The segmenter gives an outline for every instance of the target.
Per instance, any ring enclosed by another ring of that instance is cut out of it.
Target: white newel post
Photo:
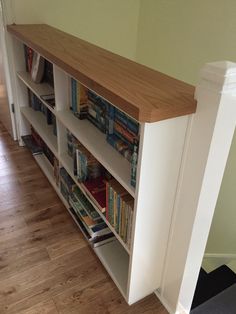
[[[158,292],[159,297],[172,313],[189,313],[199,272],[201,265],[220,187],[236,124],[236,64],[231,62],[213,62],[205,65],[200,74],[200,81],[196,89],[197,109],[196,114],[192,115],[189,124],[181,170],[172,223],[163,279],[162,284]]]

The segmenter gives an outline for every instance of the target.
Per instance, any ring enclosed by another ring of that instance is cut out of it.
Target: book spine
[[[77,156],[76,149],[73,153],[73,172],[75,177],[77,177],[77,172],[78,174],[77,167]],[[69,141],[68,143],[68,150],[69,148]]]
[[[130,210],[129,223],[128,237],[127,244],[130,249],[131,243],[132,232],[133,218],[133,210],[130,206]]]
[[[113,198],[113,190],[111,186],[109,186],[109,204],[108,219],[109,222],[112,226],[113,217],[112,219],[113,215],[113,203],[114,205]]]
[[[71,98],[72,104],[71,102],[72,110],[75,114],[77,111],[77,89],[76,91],[77,87],[77,81],[75,79],[71,78]]]
[[[139,133],[139,123],[133,120],[124,113],[119,110],[116,107],[115,114],[115,121],[117,118],[117,121],[121,122],[125,127],[126,128],[136,135],[140,134]]]
[[[106,181],[106,210],[105,215],[108,222],[109,220],[109,183],[110,182]]]
[[[113,134],[114,128],[114,124],[115,110],[114,106],[110,105],[108,107],[107,113],[108,111],[107,118],[107,134]]]
[[[119,234],[120,220],[120,209],[121,197],[118,193],[117,196],[117,224],[115,229],[118,234]]]
[[[136,144],[134,145],[134,149],[131,159],[131,180],[130,182],[133,187],[137,186],[136,185],[136,177],[137,171],[138,155],[138,148]]]
[[[113,226],[116,231],[117,225],[117,193],[114,189],[113,192]]]
[[[114,129],[118,134],[122,135],[122,139],[123,137],[127,142],[128,140],[128,142],[131,146],[137,138],[137,136],[132,135],[130,132],[118,123],[116,122],[114,122]]]

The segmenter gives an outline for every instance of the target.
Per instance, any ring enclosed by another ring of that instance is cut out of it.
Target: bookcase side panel
[[[131,304],[150,294],[158,288],[161,282],[164,261],[168,242],[168,238],[179,172],[183,150],[188,119],[188,116],[152,123],[146,123],[142,125],[138,166],[136,195],[132,237],[131,258],[129,271],[128,292],[128,303]]]
[[[69,101],[69,79],[67,74],[55,65],[53,65],[54,83],[55,93],[55,97],[56,109],[57,111],[69,109],[69,105],[68,107]]]
[[[13,83],[15,92],[14,92],[16,119],[18,138],[20,145],[23,145],[21,138],[22,135],[30,134],[30,130],[28,122],[22,116],[20,111],[20,107],[27,106],[28,106],[28,95],[26,86],[21,82],[17,76],[17,72],[21,71],[25,71],[26,67],[25,62],[24,48],[23,43],[19,41],[14,38],[12,38],[11,43],[13,54],[12,52],[13,58],[13,70],[14,68]]]

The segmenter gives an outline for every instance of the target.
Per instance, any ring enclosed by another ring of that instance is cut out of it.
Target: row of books
[[[131,241],[131,236],[133,216],[134,200],[132,196],[114,179],[106,182],[106,217],[107,221],[111,224],[127,246],[130,247]]]
[[[55,116],[43,103],[29,88],[28,91],[29,105],[33,110],[42,112],[46,119],[46,121],[48,125],[52,125],[53,133],[56,137],[57,135],[57,129],[56,118]]]
[[[73,158],[74,170],[74,174],[78,181],[83,182],[87,180],[93,179],[97,178],[101,176],[104,170],[102,166],[92,154],[77,140],[69,130],[67,130],[67,140],[68,154]]]
[[[42,75],[40,75],[40,81],[47,83],[52,87],[54,88],[54,83],[53,68],[53,64],[41,56],[39,57],[44,60],[41,62],[40,66],[42,66],[44,68],[39,70],[42,71]],[[24,45],[24,53],[25,57],[26,71],[32,74],[33,71],[35,71],[34,67],[36,66],[39,67],[39,64],[36,64],[37,62],[36,56],[37,54],[34,50],[26,45]]]
[[[83,232],[93,247],[97,247],[98,246],[114,240],[114,236],[103,220],[88,200],[81,191],[78,186],[75,185],[74,182],[64,168],[60,168],[60,190],[63,196],[66,200],[71,208],[72,213],[81,227]]]
[[[135,187],[136,183],[136,172],[138,155],[139,137],[139,123],[130,117],[107,101],[72,78],[70,86],[71,101],[72,111],[78,118],[82,119],[86,118],[102,132],[106,135],[107,142],[128,160],[131,164],[131,185]]]

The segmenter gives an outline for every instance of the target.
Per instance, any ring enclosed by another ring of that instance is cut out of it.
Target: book
[[[103,172],[104,171],[102,166],[90,152],[83,146],[78,142],[77,145],[76,152],[74,156],[75,159],[76,157],[76,161],[74,161],[74,166],[77,168],[73,170],[77,177],[80,182],[85,182],[83,181],[94,179],[101,176]]]
[[[128,129],[123,127],[119,122],[115,121],[114,122],[114,131],[116,131],[116,133],[114,134],[122,136],[122,139],[125,139],[128,143],[129,144],[131,145],[129,146],[133,146],[134,141],[136,141],[138,140],[137,136],[133,135]]]
[[[101,218],[99,214],[97,212],[92,205],[84,195],[77,185],[73,190],[73,192],[71,193],[74,199],[74,202],[76,202],[80,204],[86,212],[88,216],[92,219],[97,221],[101,220]]]
[[[54,93],[52,94],[40,95],[40,97],[43,101],[47,103],[47,105],[48,105],[53,108],[55,107],[55,97]]]
[[[92,180],[88,180],[82,183],[82,185],[84,188],[86,194],[100,211],[103,213],[106,211],[106,180],[103,176]]]
[[[64,184],[66,187],[68,191],[68,193],[72,193],[76,185],[73,180],[70,176],[65,169],[66,168],[61,167],[59,172],[60,174],[60,179]]]
[[[84,210],[83,206],[77,205],[73,197],[73,195],[69,195],[69,203],[72,207],[77,216],[77,218],[78,216],[92,239],[111,233],[110,229],[107,226],[105,222],[101,219],[96,221],[92,219],[88,215],[86,211]]]
[[[44,70],[45,60],[39,53],[34,52],[33,57],[31,72],[31,77],[32,81],[36,83],[40,83],[42,80],[44,74]]]
[[[121,125],[132,133],[137,136],[139,135],[139,123],[130,117],[120,110],[116,108],[115,109],[115,116],[114,120],[118,121]]]
[[[44,72],[43,78],[42,80],[47,83],[53,88],[54,88],[54,79],[53,68],[53,64],[49,61],[45,59]]]
[[[131,159],[131,180],[130,182],[133,187],[136,187],[136,179],[137,171],[138,155],[138,143],[135,142],[134,144],[134,148],[133,153]]]
[[[25,57],[26,71],[30,73],[31,73],[32,65],[34,51],[29,47],[25,45],[24,46]]]
[[[54,159],[54,166],[53,168],[54,178],[57,186],[59,186],[60,177],[59,162],[55,156]]]
[[[32,155],[36,155],[41,154],[43,153],[42,149],[43,148],[39,146],[32,136],[33,135],[24,135],[26,136],[21,136],[22,139],[25,144],[26,147],[31,151]]]
[[[88,89],[73,78],[71,78],[70,83],[70,94],[71,108],[75,116],[79,118],[79,119],[83,119],[87,117],[88,109],[88,103],[87,105],[88,99]]]
[[[123,156],[129,161],[131,161],[132,151],[127,143],[125,142],[121,139],[115,134],[108,134],[106,138],[107,142],[113,147]]]

